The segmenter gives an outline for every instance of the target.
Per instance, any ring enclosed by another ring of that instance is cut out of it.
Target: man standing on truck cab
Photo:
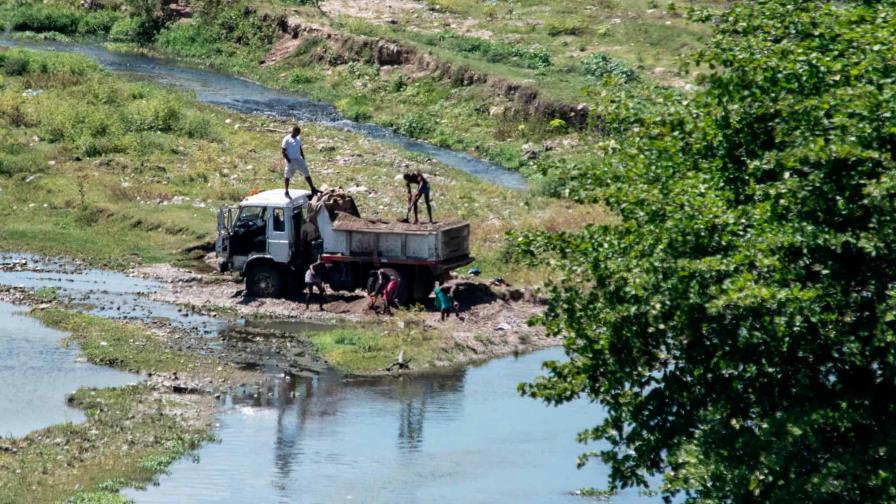
[[[411,209],[413,209],[415,219],[414,224],[419,224],[418,211],[418,204],[421,197],[425,200],[429,219],[429,223],[433,223],[430,198],[430,187],[428,181],[419,170],[414,173],[405,173],[403,177],[406,183],[408,200],[408,210],[406,216],[408,220]],[[416,192],[412,194],[411,188],[411,184],[417,184],[417,188]]]
[[[318,191],[314,185],[308,169],[304,154],[300,135],[301,131],[300,127],[297,125],[292,128],[291,133],[285,136],[282,141],[281,146],[282,155],[285,161],[284,175],[285,195],[287,198],[291,199],[289,191],[290,180],[297,170],[303,176],[308,184],[313,197]]]

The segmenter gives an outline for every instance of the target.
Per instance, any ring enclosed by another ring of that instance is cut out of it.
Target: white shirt
[[[283,140],[281,146],[281,147],[286,150],[287,157],[291,160],[301,159],[301,146],[302,148],[301,135],[294,138],[290,135],[286,135]]]

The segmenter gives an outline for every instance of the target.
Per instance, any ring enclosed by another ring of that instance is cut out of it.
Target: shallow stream
[[[579,471],[575,467],[576,456],[588,448],[574,442],[575,433],[601,421],[603,409],[583,401],[555,408],[517,395],[516,384],[535,378],[544,360],[565,358],[557,347],[524,356],[499,359],[480,366],[428,376],[347,381],[333,372],[306,378],[271,374],[266,386],[223,398],[216,433],[222,440],[199,449],[199,464],[187,459],[177,462],[157,486],[126,493],[139,503],[170,502],[415,502],[581,502],[571,493],[578,489],[606,483],[606,467],[596,462]],[[81,386],[114,386],[137,381],[137,376],[79,362],[76,347],[59,347],[64,333],[47,329],[31,318],[13,314],[18,308],[0,303],[0,436],[20,436],[31,430],[64,421],[81,421],[82,413],[65,405],[65,395]],[[61,299],[80,302],[79,308],[104,317],[142,320],[164,318],[176,325],[213,336],[232,323],[252,328],[302,333],[317,327],[293,323],[231,321],[185,312],[172,305],[147,300],[142,293],[165,286],[114,272],[88,269],[67,261],[53,261],[25,255],[0,255],[0,284],[56,288]],[[617,503],[657,502],[632,490],[611,499]]]
[[[448,166],[467,172],[491,183],[517,189],[524,189],[527,185],[523,176],[518,172],[512,171],[462,152],[457,152],[403,136],[381,126],[350,121],[342,117],[332,105],[307,99],[284,91],[275,90],[247,80],[210,71],[186,67],[170,60],[131,54],[113,52],[95,44],[25,41],[0,36],[0,45],[80,53],[90,57],[110,71],[147,77],[159,83],[194,92],[199,101],[223,106],[242,113],[256,113],[305,122],[315,122],[340,128],[364,135],[374,140],[392,144],[409,151],[425,155]]]
[[[31,431],[67,421],[80,423],[85,418],[81,410],[67,406],[66,395],[81,387],[113,387],[141,381],[140,376],[86,363],[78,358],[79,350],[77,345],[61,346],[60,342],[68,334],[47,328],[34,319],[22,313],[22,308],[0,302],[0,386],[0,437],[20,437]]]

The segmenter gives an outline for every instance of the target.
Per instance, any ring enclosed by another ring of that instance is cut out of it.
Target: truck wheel
[[[435,288],[435,279],[431,272],[427,270],[421,270],[417,272],[415,295],[416,300],[423,302],[432,294]]]
[[[405,267],[397,270],[401,281],[397,298],[397,301],[403,306],[407,306],[413,303],[415,299],[415,294],[414,296],[416,276],[413,269]]]
[[[246,275],[246,291],[248,296],[259,298],[273,298],[281,295],[283,284],[283,279],[279,270],[273,266],[268,264],[259,264],[252,267]]]

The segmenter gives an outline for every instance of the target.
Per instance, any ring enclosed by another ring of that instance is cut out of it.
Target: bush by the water
[[[120,13],[110,10],[89,10],[59,5],[48,5],[37,3],[25,3],[14,7],[0,7],[0,14],[7,19],[9,28],[16,31],[47,32],[54,32],[67,35],[102,35],[108,33],[116,22],[122,18]]]
[[[547,373],[520,390],[554,404],[585,397],[606,407],[606,417],[578,437],[595,448],[579,460],[597,458],[609,466],[610,490],[649,485],[651,476],[665,476],[661,489],[665,502],[712,503],[894,503],[896,485],[896,283],[896,91],[893,80],[896,57],[896,1],[770,0],[734,3],[715,20],[715,35],[700,58],[710,65],[704,86],[688,97],[665,95],[665,108],[644,114],[642,123],[604,141],[604,155],[578,170],[579,197],[606,202],[623,222],[560,234],[534,233],[520,237],[516,245],[538,265],[553,258],[564,275],[553,287],[543,322],[550,333],[563,338],[569,360],[546,362]],[[585,66],[593,77],[629,73],[599,55]]]

